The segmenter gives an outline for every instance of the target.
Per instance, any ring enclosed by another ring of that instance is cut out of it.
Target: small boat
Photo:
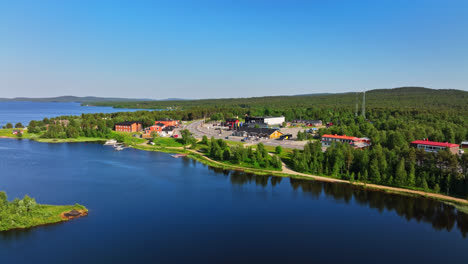
[[[114,148],[114,150],[119,151],[123,150],[125,148],[121,146],[118,146]]]
[[[187,154],[174,154],[176,155],[172,155],[172,157],[176,158],[183,157],[187,156]]]
[[[117,140],[111,139],[112,140],[107,140],[104,145],[115,145],[117,142]]]

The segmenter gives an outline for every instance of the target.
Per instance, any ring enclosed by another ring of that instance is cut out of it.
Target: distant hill
[[[354,109],[357,99],[360,106],[362,101],[362,93],[350,92],[333,94],[325,93],[300,95],[282,96],[273,96],[242,98],[234,98],[212,99],[159,101],[117,102],[99,102],[95,101],[88,104],[99,106],[110,106],[118,108],[164,109],[169,108],[185,109],[195,107],[229,107],[252,108],[267,108],[271,109],[292,108],[303,108],[326,107],[330,108],[343,107]],[[378,89],[366,91],[366,108],[393,108],[397,106],[400,108],[415,109],[455,108],[460,109],[468,109],[468,91],[449,89],[433,89],[421,87],[401,87],[391,89]]]
[[[0,101],[18,101],[41,102],[75,102],[80,103],[94,101],[106,102],[127,101],[152,101],[152,99],[140,99],[118,98],[95,97],[91,96],[84,97],[70,96],[58,96],[60,97],[38,98],[21,97],[11,98],[0,98]]]
[[[97,97],[89,96],[85,97],[69,96],[58,96],[60,97],[38,98],[21,97],[11,98],[0,98],[0,102],[4,102],[7,101],[11,102],[16,101],[42,102],[75,102],[79,103],[92,102],[127,102],[148,101],[181,101],[186,99],[175,98],[171,98],[159,100],[149,99],[143,99],[121,98],[117,98]]]

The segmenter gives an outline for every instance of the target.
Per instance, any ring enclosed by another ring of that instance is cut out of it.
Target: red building
[[[178,120],[166,119],[161,119],[163,120],[159,120],[155,121],[155,125],[157,125],[159,123],[163,124],[167,127],[172,126],[177,127],[179,126],[179,122]]]
[[[459,145],[446,142],[436,142],[430,141],[427,139],[424,140],[418,140],[411,142],[412,143],[410,144],[419,149],[422,149],[427,152],[437,152],[444,149],[448,149],[451,153],[456,154],[458,154],[459,150]]]
[[[334,135],[326,134],[324,135],[323,135],[321,140],[322,142],[322,146],[327,147],[331,146],[334,142],[343,143],[349,144],[356,148],[364,148],[370,146],[370,139],[366,138],[360,138],[351,136],[341,135]]]
[[[230,119],[226,119],[225,126],[229,127],[229,129],[233,130],[235,128],[239,127],[240,123],[239,125],[239,120],[234,118]]]
[[[142,130],[142,124],[141,122],[133,121],[127,121],[123,122],[117,123],[115,125],[115,131],[126,132],[138,132]]]

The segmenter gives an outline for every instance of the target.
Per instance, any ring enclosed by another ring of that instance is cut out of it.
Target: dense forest
[[[162,118],[171,118],[181,120],[191,120],[205,118],[221,119],[247,115],[284,115],[288,121],[296,119],[319,119],[325,122],[333,122],[333,126],[319,130],[319,135],[328,134],[337,134],[371,138],[372,144],[370,148],[363,150],[356,150],[343,145],[333,146],[323,153],[318,144],[309,143],[304,150],[294,151],[291,165],[295,170],[393,186],[425,189],[466,198],[468,194],[467,169],[467,154],[458,156],[443,151],[437,154],[425,153],[410,147],[410,141],[426,138],[435,141],[458,143],[468,139],[468,92],[455,90],[437,90],[407,87],[387,90],[375,90],[366,92],[366,105],[365,116],[362,112],[362,94],[351,93],[347,94],[249,98],[241,99],[218,99],[206,100],[151,102],[102,103],[98,105],[110,105],[121,107],[171,108],[172,110],[125,112],[106,114],[85,114],[75,117],[69,116],[33,121],[29,125],[29,132],[41,133],[43,137],[54,138],[81,137],[108,137],[115,123],[130,120],[141,121],[145,127],[154,124],[154,120]],[[223,143],[213,143],[222,150],[209,150],[211,155],[219,160],[228,159],[234,162],[254,162],[252,154],[238,153],[237,149],[229,148],[229,158]],[[67,127],[59,120],[69,120]],[[356,115],[356,102],[360,103]],[[311,138],[302,134],[301,139]],[[257,161],[259,167],[263,166]]]
[[[341,94],[328,94],[288,96],[273,96],[246,98],[237,98],[215,99],[162,101],[114,102],[86,102],[85,104],[100,106],[111,106],[117,108],[161,109],[189,109],[199,107],[223,107],[253,109],[264,109],[272,114],[279,114],[286,110],[290,110],[295,113],[311,108],[316,110],[321,109],[341,109],[343,108],[354,111],[356,100],[362,101],[362,93],[345,93]],[[431,110],[437,108],[446,108],[462,110],[468,110],[468,92],[459,90],[440,90],[418,87],[404,87],[392,89],[383,89],[371,90],[366,92],[366,108],[392,108],[396,106],[401,109],[426,109]],[[290,115],[289,118],[295,118]]]
[[[230,162],[234,164],[243,165],[249,167],[271,169],[282,169],[282,164],[281,159],[276,155],[270,155],[262,143],[258,144],[255,149],[251,146],[249,147],[245,147],[241,145],[237,145],[229,146],[226,141],[212,137],[210,141],[205,135],[200,143],[207,146],[208,155],[215,160]]]

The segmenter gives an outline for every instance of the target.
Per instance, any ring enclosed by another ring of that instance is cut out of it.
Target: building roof
[[[468,145],[468,141],[462,141],[461,144],[464,145]]]
[[[163,127],[166,125],[160,122],[159,122],[154,125],[158,126]]]
[[[324,138],[333,138],[337,139],[352,140],[359,140],[359,138],[350,136],[342,135],[335,135],[325,134],[321,137]]]
[[[167,132],[168,131],[172,131],[176,128],[173,126],[169,126],[162,129],[162,130]]]
[[[415,144],[428,145],[432,146],[445,147],[450,148],[454,147],[458,147],[459,145],[446,142],[435,142],[427,140],[417,140],[410,143]]]
[[[123,121],[125,122],[121,122],[114,124],[116,125],[120,125],[129,126],[135,123],[139,124],[143,124],[141,122],[135,121]]]
[[[238,127],[238,131],[244,131],[248,133],[266,134],[270,135],[277,131],[276,129],[264,128],[256,128],[244,127],[240,127],[239,129]],[[280,131],[277,132],[281,133]]]

